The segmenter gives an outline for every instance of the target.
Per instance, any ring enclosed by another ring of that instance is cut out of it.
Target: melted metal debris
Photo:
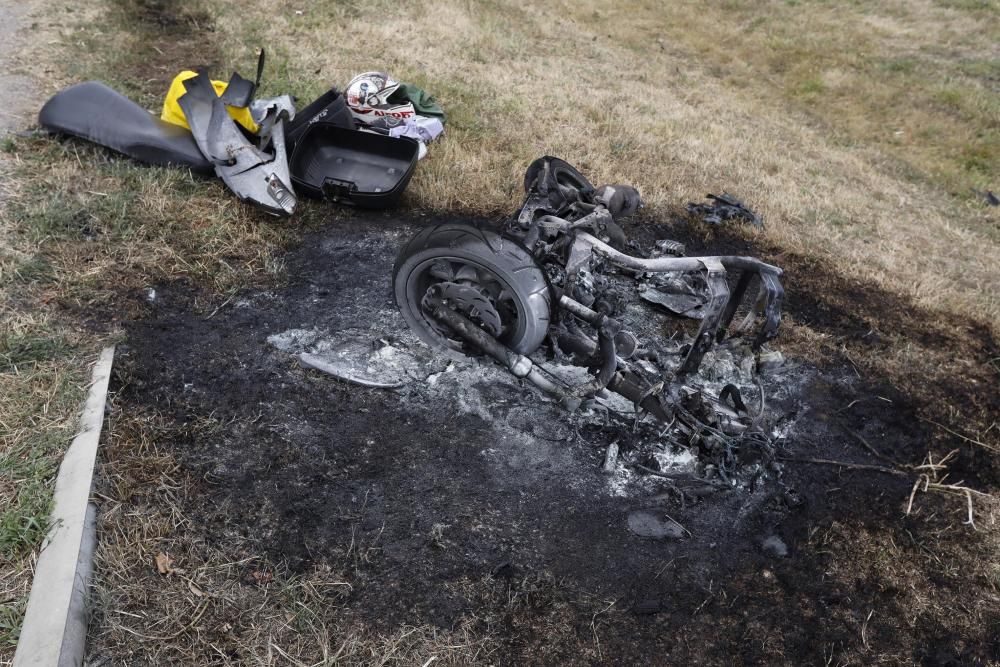
[[[763,218],[735,197],[726,193],[716,195],[710,193],[705,196],[713,203],[709,204],[688,203],[687,208],[689,212],[702,217],[703,221],[710,224],[720,224],[724,221],[733,220],[741,220],[762,228],[764,224]]]

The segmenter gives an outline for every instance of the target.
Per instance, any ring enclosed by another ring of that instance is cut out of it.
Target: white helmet
[[[388,74],[383,72],[366,72],[355,77],[350,81],[345,91],[345,95],[348,106],[358,111],[387,104],[387,99],[399,86],[398,82],[390,78]]]
[[[399,88],[399,83],[383,72],[366,72],[353,78],[345,91],[346,102],[354,117],[369,126],[378,122],[391,126],[398,124],[415,115],[415,109],[411,103],[389,103],[388,98]]]

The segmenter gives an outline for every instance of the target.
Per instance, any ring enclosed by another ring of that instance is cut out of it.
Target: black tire
[[[526,171],[524,179],[524,188],[526,193],[530,192],[538,176],[542,172],[545,162],[549,161],[550,175],[556,184],[572,187],[580,191],[581,195],[585,198],[591,197],[596,189],[580,171],[562,159],[550,156],[546,156],[537,159],[530,164]]]
[[[430,273],[442,260],[450,265],[468,266],[487,272],[509,293],[504,295],[505,331],[499,338],[508,347],[521,354],[528,355],[538,348],[545,338],[550,320],[551,306],[551,290],[544,273],[527,250],[517,241],[492,230],[461,223],[447,223],[423,229],[402,248],[395,263],[393,273],[393,289],[396,303],[408,325],[429,346],[449,352],[454,356],[462,356],[462,344],[443,336],[431,323],[421,304],[428,287],[440,279]]]

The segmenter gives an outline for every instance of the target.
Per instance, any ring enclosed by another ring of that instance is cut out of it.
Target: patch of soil
[[[193,30],[202,29],[212,31],[213,25],[210,14],[200,9],[193,9],[189,4],[175,0],[116,0],[116,3],[136,25],[173,36]]]
[[[159,285],[149,318],[127,324],[128,344],[119,357],[118,400],[125,410],[155,410],[188,436],[166,444],[197,486],[187,505],[187,528],[216,543],[241,545],[302,570],[319,563],[350,574],[352,592],[338,613],[389,630],[402,624],[467,625],[498,637],[503,664],[735,664],[818,662],[828,656],[882,656],[903,663],[966,664],[1000,659],[998,601],[980,571],[959,572],[943,563],[988,551],[984,536],[960,526],[962,501],[920,494],[915,516],[902,514],[914,478],[805,462],[809,457],[883,466],[843,429],[847,426],[899,461],[920,463],[934,437],[930,426],[917,418],[930,403],[887,382],[862,380],[847,362],[816,368],[796,359],[766,379],[770,403],[789,417],[782,461],[768,480],[753,487],[712,493],[681,505],[665,481],[650,477],[632,480],[621,495],[600,469],[606,446],[627,433],[627,424],[580,422],[493,366],[442,363],[434,380],[420,376],[400,390],[362,388],[301,368],[294,358],[266,343],[269,336],[293,329],[361,333],[404,350],[418,348],[392,303],[389,283],[394,255],[416,229],[413,221],[361,215],[312,236],[286,258],[291,284],[279,290],[247,293],[206,316],[191,310],[205,295],[184,285]],[[859,285],[821,303],[821,295],[844,280],[812,269],[784,255],[791,317],[846,339],[869,329],[832,309],[863,310],[865,323],[895,312],[896,298]],[[639,536],[628,524],[636,511],[672,527],[662,539]],[[914,609],[909,584],[946,605],[962,601],[966,610]],[[970,335],[947,339],[971,355],[990,354]],[[931,337],[948,335],[912,315],[902,321]],[[717,236],[704,243],[735,250],[740,240]],[[898,565],[873,556],[891,542]],[[994,489],[996,477],[984,474],[974,479]],[[654,236],[665,230],[644,224],[639,229]],[[186,429],[196,423],[217,423],[213,429]],[[700,249],[692,234],[690,255]],[[925,557],[931,539],[935,559]]]
[[[138,38],[127,64],[129,71],[127,77],[123,76],[123,80],[143,82],[144,94],[154,90],[159,97],[165,92],[174,76],[183,69],[204,70],[218,78],[228,78],[225,73],[215,71],[221,61],[221,53],[216,43],[214,19],[211,14],[203,9],[179,0],[113,0],[120,18]]]

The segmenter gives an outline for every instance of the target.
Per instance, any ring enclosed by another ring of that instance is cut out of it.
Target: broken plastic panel
[[[264,114],[259,123],[261,127],[256,145],[249,141],[229,115],[224,100],[217,96],[207,75],[201,74],[184,81],[187,92],[178,100],[200,150],[213,163],[216,173],[239,198],[254,204],[275,215],[291,215],[296,205],[296,198],[291,186],[284,141],[284,122],[295,115],[288,95],[263,102]]]

